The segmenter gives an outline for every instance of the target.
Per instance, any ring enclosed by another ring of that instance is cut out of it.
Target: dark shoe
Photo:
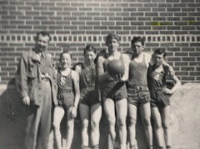
[[[171,146],[168,145],[167,144],[166,149],[171,149]]]

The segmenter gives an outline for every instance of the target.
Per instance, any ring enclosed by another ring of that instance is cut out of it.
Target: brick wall
[[[21,53],[30,49],[34,44],[34,37],[36,32],[45,29],[49,31],[52,35],[52,40],[50,46],[50,50],[56,61],[63,48],[68,48],[74,56],[74,61],[82,61],[82,50],[88,43],[92,44],[99,50],[105,47],[104,38],[108,32],[116,32],[121,38],[121,46],[120,50],[125,51],[130,49],[130,41],[133,36],[142,36],[146,38],[146,51],[151,51],[158,47],[165,47],[168,52],[168,62],[173,66],[182,82],[200,82],[200,64],[199,66],[200,57],[200,0],[36,0],[1,0],[0,3],[0,84],[7,84],[14,76],[19,57]]]

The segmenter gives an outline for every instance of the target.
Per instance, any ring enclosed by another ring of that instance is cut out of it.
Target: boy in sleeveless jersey
[[[71,66],[71,56],[68,52],[64,51],[64,52],[60,54],[60,61],[61,67],[58,71],[57,76],[58,92],[57,96],[58,104],[54,109],[53,122],[54,133],[55,139],[55,144],[58,149],[63,149],[61,148],[70,149],[71,147],[74,130],[74,120],[77,115],[77,109],[79,101],[80,96],[79,81],[79,77],[77,73],[70,68]],[[67,127],[66,136],[66,138],[65,143],[63,140],[61,136],[60,128],[60,124],[62,120],[65,115],[66,115],[66,122],[65,126]]]
[[[92,149],[99,149],[99,141],[100,135],[99,128],[99,124],[101,117],[102,113],[102,109],[101,104],[99,98],[98,90],[96,82],[97,81],[96,74],[96,67],[94,61],[96,57],[96,50],[93,46],[89,45],[88,44],[84,50],[84,59],[85,59],[84,63],[80,63],[76,65],[75,69],[78,73],[80,77],[80,85],[81,95],[79,108],[80,112],[80,115],[82,123],[82,149],[88,149],[89,143],[89,136],[92,136],[90,137],[91,139]],[[88,132],[89,124],[91,124],[91,135],[88,135]]]
[[[120,149],[126,149],[126,141],[127,135],[126,128],[127,106],[127,92],[125,82],[128,78],[128,67],[127,69],[128,63],[126,62],[129,56],[122,54],[122,53],[118,51],[119,43],[119,37],[115,34],[111,33],[107,35],[106,40],[106,44],[108,48],[107,52],[99,56],[97,60],[97,64],[98,80],[100,84],[100,88],[101,92],[102,100],[106,116],[108,121],[109,127],[109,133],[114,146],[115,145],[116,133],[115,128],[116,118],[118,121],[119,135],[120,145]],[[110,76],[107,71],[107,64],[114,59],[120,60],[124,63],[125,67],[125,74],[122,76],[118,75],[114,76]],[[116,110],[116,116],[115,113],[115,108]]]
[[[170,109],[170,101],[169,99],[170,95],[174,93],[176,89],[180,86],[181,82],[180,81],[175,74],[172,68],[170,69],[161,63],[165,60],[166,54],[165,49],[158,49],[154,52],[153,56],[154,60],[154,65],[150,66],[149,65],[148,76],[148,81],[151,98],[151,109],[154,123],[155,133],[156,138],[159,149],[164,149],[166,143],[166,149],[170,149],[171,147],[170,129],[169,125]],[[167,88],[167,82],[166,82],[168,77],[170,77],[175,83],[173,87],[171,89]],[[165,141],[165,143],[162,141],[166,140]]]

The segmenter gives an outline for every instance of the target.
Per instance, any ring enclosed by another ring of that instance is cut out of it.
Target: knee
[[[109,117],[107,117],[108,122],[110,126],[116,125],[115,124],[115,120],[116,122],[115,118]]]
[[[82,127],[83,129],[87,129],[88,127],[88,121],[82,121]]]
[[[154,129],[162,129],[162,124],[158,123],[155,123],[154,127],[156,128]]]
[[[125,127],[126,125],[126,120],[124,119],[119,119],[118,121],[118,125],[121,127]]]
[[[91,128],[92,130],[96,130],[99,126],[99,123],[94,121],[91,121]]]
[[[67,125],[67,129],[70,130],[74,128],[74,123],[70,122],[68,122]]]
[[[163,122],[162,126],[164,130],[165,128],[165,130],[169,129],[169,123],[167,122]]]
[[[129,118],[129,125],[131,126],[135,126],[136,124],[136,119],[134,118]]]
[[[56,132],[56,130],[60,130],[60,124],[54,123],[53,124],[53,128]]]
[[[149,119],[145,118],[147,119],[143,119],[142,121],[144,126],[147,127],[151,126],[151,122],[149,117]]]

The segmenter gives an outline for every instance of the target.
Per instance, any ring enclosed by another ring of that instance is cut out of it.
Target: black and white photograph
[[[200,0],[0,0],[0,149],[200,149],[200,13]]]

